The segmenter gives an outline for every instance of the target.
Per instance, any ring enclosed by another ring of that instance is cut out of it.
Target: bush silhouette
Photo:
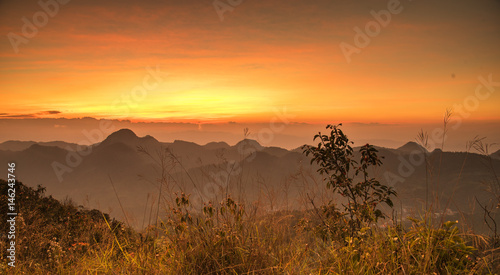
[[[340,125],[327,125],[326,129],[330,129],[330,135],[323,135],[320,133],[314,136],[314,140],[319,140],[317,147],[305,145],[302,148],[307,156],[312,155],[311,164],[315,162],[321,167],[317,170],[321,175],[326,175],[327,187],[332,189],[333,192],[338,194],[347,199],[347,204],[342,204],[342,209],[338,209],[335,204],[330,204],[322,208],[326,215],[335,217],[335,220],[345,221],[349,232],[351,236],[362,228],[363,224],[375,222],[380,218],[386,217],[380,209],[381,202],[393,207],[391,196],[397,194],[392,188],[384,185],[374,178],[370,177],[368,171],[371,166],[379,166],[383,163],[377,155],[377,150],[371,145],[367,144],[361,147],[359,151],[361,156],[359,162],[355,161],[353,149],[350,144],[353,144],[342,131]]]

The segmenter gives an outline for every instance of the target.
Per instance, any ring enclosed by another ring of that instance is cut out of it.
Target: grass
[[[167,215],[158,226],[138,232],[96,210],[88,210],[75,206],[71,201],[61,202],[44,195],[42,188],[33,189],[18,183],[18,196],[21,216],[18,221],[17,265],[14,269],[9,267],[3,253],[0,273],[9,274],[73,273],[82,274],[492,274],[499,273],[500,255],[488,237],[461,233],[454,222],[446,222],[438,226],[433,225],[428,216],[412,220],[412,227],[404,228],[398,223],[390,223],[386,227],[372,226],[363,227],[355,236],[342,238],[332,235],[321,234],[320,229],[325,218],[312,211],[285,211],[263,214],[247,210],[245,206],[229,198],[215,204],[206,204],[200,209],[195,209],[187,194],[178,194]],[[6,204],[6,182],[1,181],[2,207]],[[0,250],[6,251],[6,239],[3,235]]]

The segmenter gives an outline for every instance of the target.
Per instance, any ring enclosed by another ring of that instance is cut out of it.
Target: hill
[[[83,151],[72,151],[60,147],[35,144],[21,151],[0,150],[0,162],[17,162],[19,179],[33,187],[40,185],[46,187],[47,193],[59,199],[69,197],[80,204],[85,203],[91,207],[107,212],[123,221],[127,215],[133,227],[142,227],[144,209],[153,203],[150,198],[158,195],[161,181],[163,195],[171,196],[176,192],[190,193],[198,204],[209,201],[219,200],[221,194],[231,194],[236,198],[247,203],[258,202],[269,211],[284,209],[301,209],[307,205],[307,196],[315,195],[317,199],[330,199],[322,181],[323,177],[316,172],[318,167],[310,164],[310,159],[303,154],[301,149],[289,150],[277,147],[264,147],[254,140],[245,139],[232,146],[222,142],[203,145],[179,140],[169,143],[160,142],[151,136],[139,137],[130,129],[122,129],[110,135],[99,144],[95,144]],[[433,197],[439,194],[441,207],[447,207],[450,213],[464,213],[471,215],[478,213],[477,206],[455,202],[489,201],[493,196],[487,189],[491,176],[491,167],[484,165],[484,157],[473,153],[445,152],[438,150],[425,154],[417,143],[410,142],[396,149],[376,147],[383,158],[383,165],[373,173],[382,183],[395,187],[399,195],[396,201],[399,208],[405,211],[414,208],[420,208]],[[500,160],[494,159],[492,163],[496,173],[500,175]]]
[[[18,141],[10,140],[12,141],[8,141],[1,143],[0,144],[0,150],[21,151],[26,149],[35,144],[36,144],[44,146],[50,146],[57,147],[68,150],[68,149],[71,150],[75,151],[76,150],[78,145],[74,143],[69,143],[62,141],[41,142],[27,141]]]
[[[500,161],[500,150],[497,151],[491,154],[491,157],[495,159],[499,159]]]
[[[126,238],[132,241],[132,231],[122,223],[95,209],[91,210],[75,205],[73,201],[67,199],[63,202],[45,195],[45,188],[39,186],[35,188],[28,187],[21,182],[16,182],[15,189],[14,209],[17,214],[14,219],[14,232],[16,248],[16,268],[23,266],[28,267],[25,272],[34,274],[37,269],[53,270],[55,266],[60,266],[60,261],[63,257],[68,268],[78,263],[80,259],[90,251],[102,249],[116,240],[121,242]],[[0,210],[4,221],[13,218],[6,213],[13,212],[8,210],[8,183],[0,178]],[[12,223],[2,222],[0,228],[4,232],[11,231]],[[0,247],[3,251],[7,250],[6,244],[3,240],[8,239],[3,232]],[[8,272],[1,265],[0,272]]]
[[[417,143],[412,141],[411,141],[396,149],[396,151],[403,153],[407,153],[408,154],[414,152],[428,152],[426,149]]]
[[[8,262],[3,260],[0,269],[1,274],[84,274],[88,273],[109,274],[268,274],[300,274],[341,273],[348,269],[357,274],[365,273],[390,274],[400,270],[407,270],[417,274],[440,274],[453,269],[453,274],[469,273],[472,269],[478,274],[497,273],[499,268],[495,261],[498,257],[497,244],[493,240],[469,233],[464,234],[455,227],[453,222],[443,223],[439,226],[433,226],[425,220],[415,219],[412,227],[390,224],[385,227],[366,227],[355,232],[354,237],[346,237],[346,218],[332,217],[313,211],[277,211],[259,214],[255,207],[248,207],[228,197],[217,204],[206,204],[201,211],[193,210],[190,195],[177,194],[173,200],[164,202],[167,210],[163,218],[166,222],[155,223],[140,232],[135,231],[98,210],[89,210],[68,200],[61,202],[45,194],[43,187],[31,188],[19,182],[15,185],[16,193],[15,205],[17,216],[8,216],[8,183],[0,179],[0,209],[3,219],[9,222],[0,224],[5,239],[8,233],[10,242],[0,240],[0,249],[9,253]],[[415,259],[415,254],[430,259],[425,266]],[[478,238],[482,240],[479,246],[474,240]]]

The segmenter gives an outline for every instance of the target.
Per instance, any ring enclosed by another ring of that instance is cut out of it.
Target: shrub
[[[87,210],[82,207],[77,207],[69,200],[62,203],[50,196],[45,196],[45,188],[40,186],[33,188],[26,186],[20,182],[16,182],[16,210],[18,214],[16,218],[16,268],[26,273],[32,273],[36,270],[44,270],[54,273],[60,273],[64,269],[71,269],[83,257],[117,240],[132,240],[133,233],[120,222],[113,219],[97,210]],[[8,186],[6,181],[0,179],[0,209],[3,213],[2,217],[6,221],[7,205],[7,190]],[[3,232],[8,232],[6,223],[1,223],[0,248],[5,252],[7,239]],[[120,257],[121,252],[114,248],[112,257]],[[0,266],[0,274],[4,271],[5,266]]]
[[[327,187],[332,189],[333,192],[338,194],[347,199],[347,204],[342,204],[342,209],[338,209],[336,205],[331,203],[323,208],[323,212],[329,216],[334,217],[335,227],[343,226],[337,223],[343,221],[347,226],[351,238],[356,231],[360,230],[364,223],[372,223],[385,216],[380,209],[380,204],[384,203],[392,207],[391,195],[396,195],[396,192],[390,187],[383,185],[377,180],[369,176],[368,170],[372,166],[379,166],[383,163],[377,155],[377,151],[372,145],[366,144],[360,148],[360,159],[359,164],[355,159],[353,149],[350,144],[353,144],[342,131],[340,125],[328,125],[326,128],[331,130],[329,136],[320,133],[314,136],[314,140],[320,139],[317,147],[306,145],[302,147],[304,152],[307,156],[312,155],[311,164],[315,162],[321,167],[317,170],[323,175],[326,175]]]

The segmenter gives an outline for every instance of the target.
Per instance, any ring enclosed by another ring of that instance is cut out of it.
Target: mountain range
[[[176,192],[190,193],[194,204],[220,200],[224,196],[230,195],[251,205],[258,205],[267,212],[285,209],[304,209],[310,206],[309,199],[327,201],[334,198],[326,188],[322,177],[315,171],[319,168],[310,162],[310,158],[304,155],[301,148],[290,150],[277,147],[263,147],[256,140],[245,139],[232,146],[224,142],[212,142],[204,145],[178,140],[169,143],[161,142],[150,136],[139,137],[130,129],[122,129],[113,133],[101,142],[86,147],[62,141],[46,142],[20,141],[8,141],[0,144],[0,159],[3,163],[15,162],[17,179],[29,186],[41,185],[47,188],[47,193],[59,199],[69,198],[78,204],[104,211],[139,228],[147,225],[159,199],[161,182],[161,210],[168,208],[164,199],[172,198]],[[376,147],[383,159],[383,165],[370,172],[383,183],[395,188],[398,194],[395,200],[395,210],[404,215],[409,215],[431,205],[439,212],[444,212],[452,218],[468,216],[472,219],[471,226],[483,228],[482,213],[477,205],[478,201],[484,206],[498,204],[498,176],[500,172],[500,150],[487,156],[469,152],[443,152],[438,149],[429,152],[415,142],[410,142],[398,148]]]

